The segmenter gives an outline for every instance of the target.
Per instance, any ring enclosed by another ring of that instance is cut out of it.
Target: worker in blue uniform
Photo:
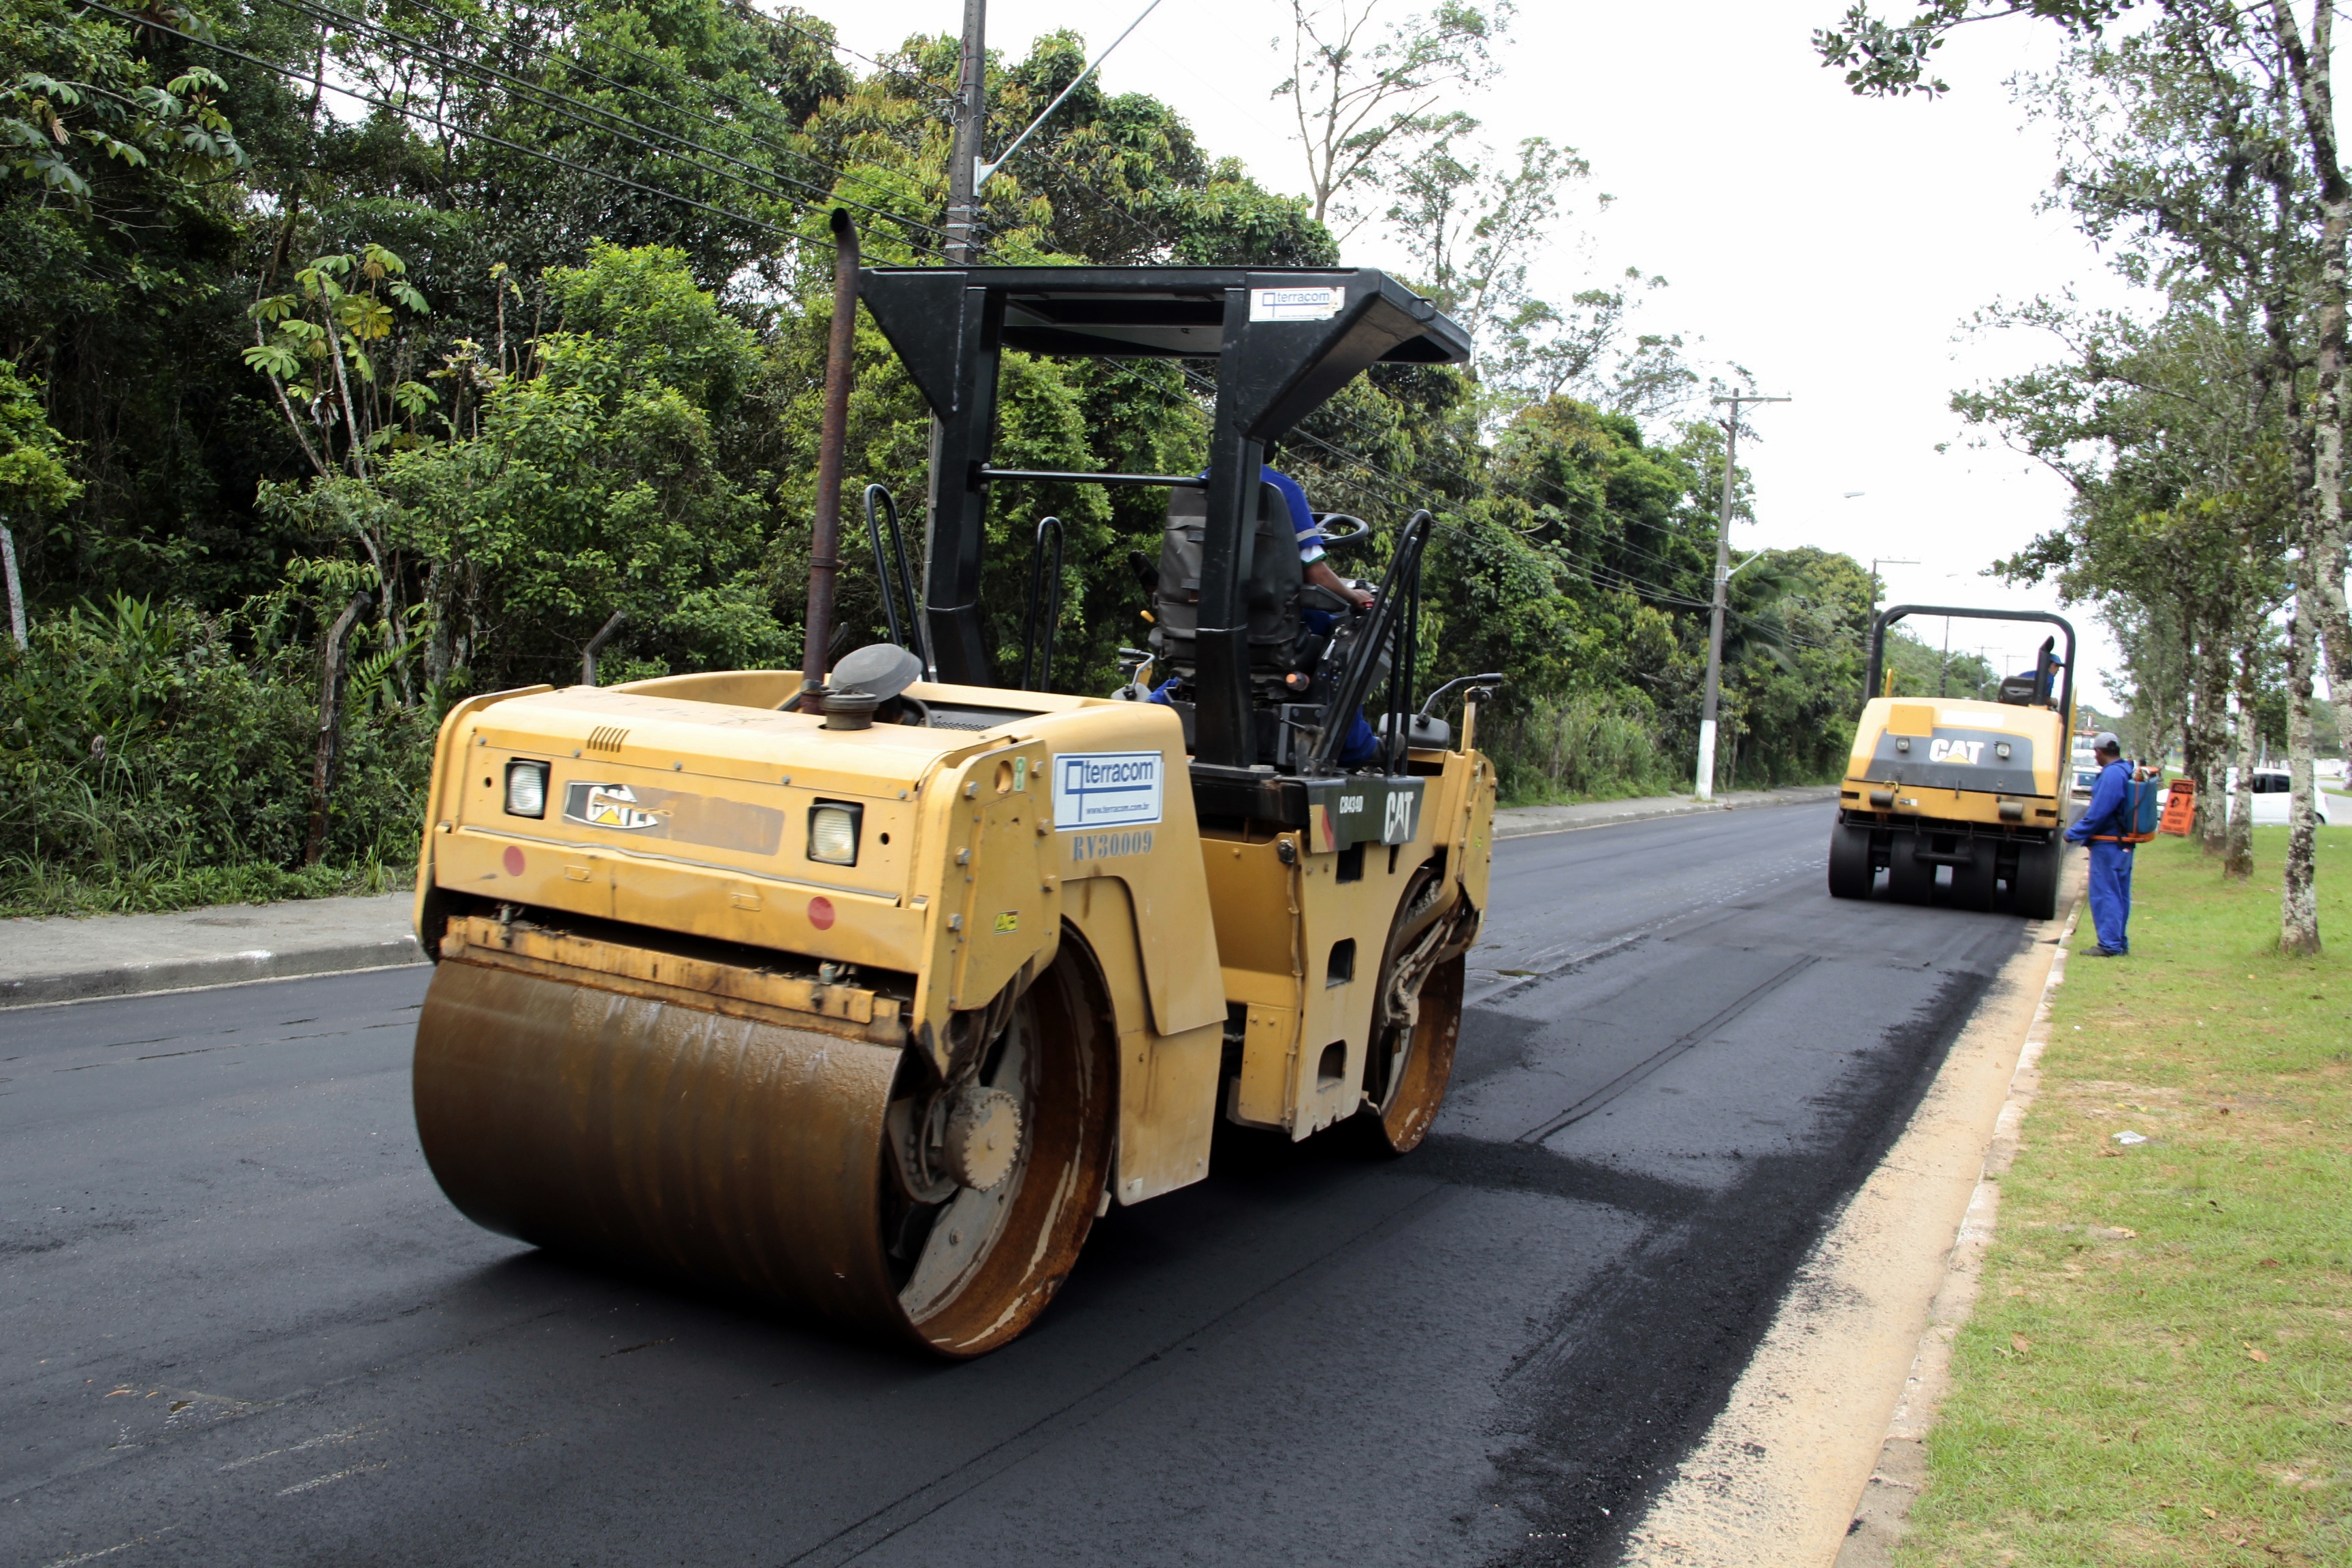
[[[2124,837],[2130,828],[2130,789],[2134,769],[2121,758],[2119,739],[2112,732],[2102,731],[2094,740],[2093,752],[2100,770],[2088,805],[2064,835],[2068,842],[2089,845],[2090,858],[2088,897],[2099,944],[2089,952],[2096,957],[2119,957],[2128,953],[2127,930],[2134,846]]]
[[[1262,466],[1261,479],[1282,494],[1291,521],[1306,583],[1324,589],[1360,610],[1370,607],[1376,595],[1354,587],[1338,575],[1327,560],[1322,531],[1302,487],[1292,478],[1270,466]],[[1360,709],[1339,750],[1338,760],[1342,766],[1354,767],[1370,761],[1379,752],[1378,736]],[[1301,610],[1301,622],[1318,637],[1328,636],[1339,619],[1335,612],[1310,608]],[[1151,694],[1150,701],[1168,703],[1175,681],[1172,678]]]

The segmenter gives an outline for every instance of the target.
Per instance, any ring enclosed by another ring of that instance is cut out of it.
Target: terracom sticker
[[[1339,314],[1345,302],[1345,289],[1341,286],[1255,288],[1251,292],[1251,321],[1316,321],[1328,320]]]
[[[1056,754],[1052,761],[1055,827],[1063,830],[1121,827],[1159,823],[1161,819],[1165,763],[1159,752]]]

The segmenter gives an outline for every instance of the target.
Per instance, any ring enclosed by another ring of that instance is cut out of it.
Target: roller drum
[[[889,1121],[894,1091],[906,1100],[907,1053],[899,1049],[454,959],[439,963],[419,1022],[414,1079],[418,1133],[430,1167],[453,1205],[483,1226],[548,1248],[670,1271],[863,1331],[907,1336],[944,1355],[975,1355],[1018,1334],[1051,1298],[1082,1243],[1108,1171],[1108,1042],[1068,965],[1058,964],[1015,1009],[991,1062],[1029,1123],[1017,1166],[988,1193],[961,1188],[935,1204],[911,1203],[891,1176]]]

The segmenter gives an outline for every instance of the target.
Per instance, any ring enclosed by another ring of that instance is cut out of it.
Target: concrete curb
[[[1847,1557],[1848,1539],[1868,1531],[1872,1511],[1856,1507],[1887,1462],[1892,1440],[1932,1418],[1934,1365],[1921,1362],[1923,1343],[1949,1338],[1945,1318],[1972,1301],[1979,1226],[1990,1223],[1989,1183],[1998,1180],[2004,1132],[2013,1142],[2020,1088],[2032,1084],[2035,1020],[2044,1020],[2064,938],[2079,910],[2086,868],[2077,857],[2067,870],[2065,916],[2029,926],[2027,944],[2003,965],[1901,1135],[1806,1259],[1722,1411],[1632,1534],[1623,1561],[1647,1568],[1870,1568],[1888,1561],[1886,1512],[1901,1515],[1906,1493],[1889,1499],[1877,1529]]]
[[[257,949],[225,955],[121,965],[58,974],[0,980],[0,1008],[20,1007],[407,965],[425,961],[413,932],[389,941],[347,942],[282,952]]]
[[[1507,807],[1496,812],[1494,836],[1497,841],[1523,837],[1574,831],[1627,822],[1763,806],[1775,806],[1832,801],[1838,797],[1838,785],[1801,786],[1769,791],[1735,792],[1708,804],[1691,799],[1647,799],[1564,806]]]

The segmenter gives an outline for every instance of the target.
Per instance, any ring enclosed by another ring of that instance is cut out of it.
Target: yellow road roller
[[[2071,623],[2047,613],[1904,605],[1889,607],[1874,619],[1865,686],[1867,699],[1843,784],[1828,862],[1829,890],[1837,899],[1869,899],[1883,868],[1892,900],[1915,903],[1929,902],[1946,868],[1953,907],[1988,910],[2001,903],[2032,919],[2054,915],[2068,809],[2076,641]],[[2065,637],[2061,656],[2055,634],[2042,642],[2032,668],[2005,677],[1994,700],[1894,695],[1885,674],[1886,630],[1911,616],[2050,623]]]
[[[1305,582],[1283,498],[1260,475],[1265,446],[1374,363],[1462,363],[1466,334],[1378,270],[1076,268],[860,268],[842,222],[805,666],[486,694],[454,708],[438,736],[419,877],[416,927],[437,964],[418,1026],[413,1092],[423,1151],[451,1203],[482,1226],[545,1247],[665,1272],[961,1358],[1004,1344],[1047,1306],[1098,1215],[1203,1179],[1217,1118],[1298,1138],[1331,1129],[1401,1154],[1421,1142],[1444,1094],[1488,876],[1495,776],[1471,742],[1484,677],[1474,677],[1458,739],[1413,690],[1424,511],[1398,531],[1368,611]],[[1148,673],[1117,698],[1019,689],[1002,682],[978,602],[989,499],[1043,479],[1157,486],[1169,491]],[[1216,397],[1205,475],[1045,474],[991,464],[1003,352],[1214,360]],[[850,321],[862,300],[937,416],[927,542],[918,575],[888,564],[876,527],[877,573],[911,599],[895,638],[821,664],[830,636]]]

